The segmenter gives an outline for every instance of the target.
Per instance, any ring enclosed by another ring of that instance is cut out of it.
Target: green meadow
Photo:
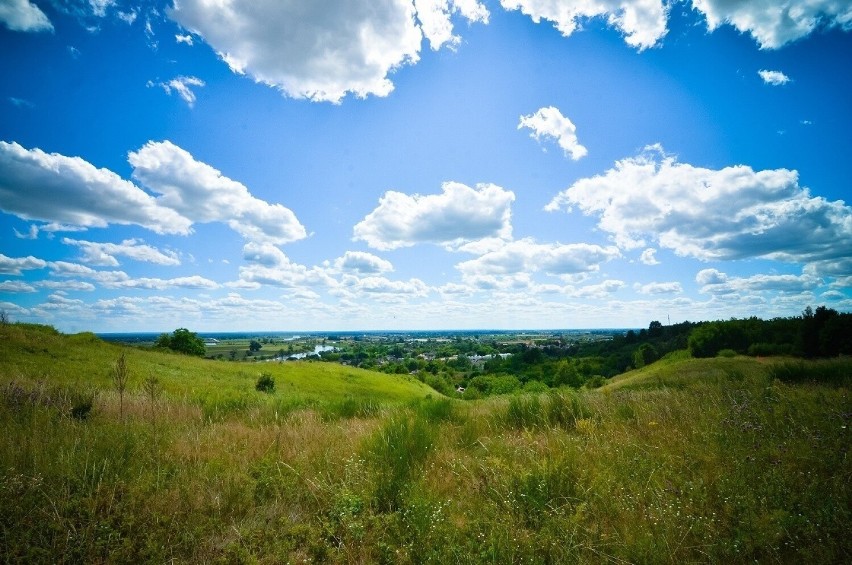
[[[6,323],[0,327],[0,553],[3,562],[392,563],[852,563],[852,474],[849,389],[852,361],[846,358],[819,361],[733,356],[693,360],[685,350],[615,378],[596,390],[561,388],[538,394],[515,394],[468,402],[443,397],[413,377],[371,372],[329,363],[234,363],[106,344],[91,334],[63,335],[45,326]],[[114,367],[123,353],[129,382],[121,395],[114,384]],[[261,375],[275,382],[270,392],[256,390]]]

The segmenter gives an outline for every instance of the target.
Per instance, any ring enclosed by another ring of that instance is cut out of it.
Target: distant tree
[[[261,350],[263,346],[259,341],[255,340],[251,340],[249,346],[249,351],[254,352],[252,353],[257,352]]]
[[[7,325],[9,322],[9,318],[7,313],[6,310],[0,310],[0,325]]]
[[[654,346],[648,343],[643,343],[640,347],[636,349],[633,355],[633,363],[636,368],[640,368],[650,364],[657,360],[659,357],[657,350]]]
[[[192,332],[185,328],[178,328],[170,335],[165,333],[160,335],[155,343],[155,347],[167,348],[177,352],[189,355],[204,356],[206,349],[203,341],[196,333]]]
[[[719,350],[725,345],[724,333],[721,322],[712,322],[696,327],[691,333],[688,339],[688,343],[689,349],[693,357],[715,357]]]
[[[663,327],[660,321],[653,321],[649,323],[648,333],[651,338],[655,338],[662,335]]]

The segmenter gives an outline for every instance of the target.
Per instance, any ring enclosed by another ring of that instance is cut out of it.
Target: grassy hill
[[[436,392],[416,379],[408,376],[393,376],[330,363],[276,362],[243,363],[217,362],[166,352],[130,348],[104,342],[91,333],[63,335],[46,326],[16,324],[4,326],[0,332],[0,379],[19,381],[25,387],[47,384],[97,393],[107,405],[112,401],[112,366],[121,352],[125,352],[130,374],[130,391],[138,397],[143,383],[150,376],[156,377],[166,396],[198,405],[207,417],[222,417],[235,411],[266,406],[281,413],[308,406],[332,410],[342,404],[358,405],[406,403]],[[260,394],[255,389],[255,384],[261,373],[271,374],[277,386],[273,394]]]
[[[414,381],[323,364],[254,365],[210,362],[139,350],[126,350],[133,381],[123,419],[110,384],[109,369],[121,350],[86,335],[62,336],[42,327],[0,326],[0,547],[3,562],[160,562],[519,563],[850,562],[852,516],[850,438],[849,360],[807,363],[737,357],[695,360],[680,354],[619,377],[597,391],[556,390],[546,394],[509,396],[465,403],[440,397]],[[275,373],[276,393],[267,396],[253,389],[259,371]],[[149,373],[160,378],[165,390],[152,400],[139,386]],[[72,417],[70,409],[94,389],[92,411],[85,417]]]

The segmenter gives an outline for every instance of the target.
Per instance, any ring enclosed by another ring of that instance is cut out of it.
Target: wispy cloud
[[[176,93],[179,97],[185,101],[190,108],[194,106],[196,99],[195,92],[191,89],[194,87],[205,87],[205,82],[197,77],[189,76],[179,76],[169,81],[157,83],[168,94]],[[150,82],[149,87],[155,83]]]

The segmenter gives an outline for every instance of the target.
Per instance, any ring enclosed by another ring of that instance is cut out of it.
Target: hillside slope
[[[157,378],[167,396],[199,403],[206,407],[237,408],[259,403],[280,402],[291,406],[328,404],[350,400],[379,403],[406,403],[430,395],[439,396],[432,388],[409,376],[390,375],[329,363],[307,362],[272,362],[246,363],[207,360],[166,352],[125,347],[105,342],[90,333],[64,335],[47,326],[8,324],[0,328],[0,382],[16,381],[27,386],[39,384],[92,389],[102,393],[112,388],[112,367],[121,352],[125,351],[130,377],[129,392],[139,391],[145,379],[152,376]],[[263,372],[275,378],[276,388],[272,394],[263,394],[255,391],[255,383]]]

